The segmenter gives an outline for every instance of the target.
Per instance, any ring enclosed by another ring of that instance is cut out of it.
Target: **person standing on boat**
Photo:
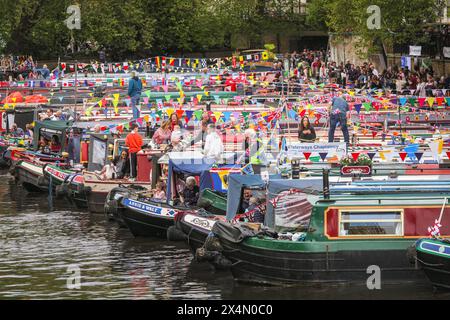
[[[309,117],[305,116],[304,116],[301,121],[298,136],[300,142],[314,142],[316,139],[316,135],[314,127],[312,126],[310,122]]]
[[[140,111],[138,107],[140,100],[142,89],[142,81],[137,77],[135,72],[131,72],[131,78],[129,82],[128,94],[131,99],[131,104],[133,112],[133,119],[135,120],[139,118],[140,116]]]
[[[328,142],[330,143],[334,142],[335,129],[336,129],[338,123],[340,123],[341,129],[344,136],[344,140],[348,145],[349,141],[349,133],[347,123],[347,119],[348,119],[347,115],[349,111],[349,106],[346,100],[342,97],[333,97],[329,115],[330,117],[330,125],[328,138]]]
[[[166,144],[171,140],[171,136],[172,132],[170,128],[171,122],[168,120],[162,124],[160,128],[157,129],[152,138],[153,142],[158,145]]]
[[[130,159],[130,180],[135,181],[137,174],[137,153],[142,150],[143,140],[138,132],[139,128],[137,124],[133,123],[130,128],[131,132],[126,136],[125,143],[128,148]]]
[[[221,138],[217,132],[215,127],[214,124],[210,124],[207,126],[207,130],[208,134],[206,138],[204,150],[204,153],[207,159],[213,159],[216,161],[220,161],[222,157],[224,150],[224,146]]]

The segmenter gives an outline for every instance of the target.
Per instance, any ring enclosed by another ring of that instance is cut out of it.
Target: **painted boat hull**
[[[177,229],[183,232],[186,236],[186,241],[190,248],[193,253],[195,253],[197,249],[203,247],[207,237],[210,233],[215,222],[214,216],[210,217],[205,217],[189,213],[180,213],[175,218],[175,225]]]
[[[246,241],[236,244],[221,238],[220,242],[224,249],[223,254],[232,264],[231,271],[235,279],[239,281],[274,285],[314,283],[352,282],[366,284],[371,274],[367,272],[369,266],[380,266],[381,281],[415,280],[424,278],[423,273],[417,268],[411,265],[406,255],[407,246],[406,241],[404,248],[371,250],[351,250],[325,251],[326,243],[309,243],[313,246],[323,246],[322,250],[311,252],[307,246],[303,251],[293,251],[276,250],[254,246],[254,243]]]
[[[78,188],[80,194],[85,194],[87,203],[88,210],[92,213],[105,213],[105,204],[108,194],[115,188],[122,186],[129,186],[133,184],[137,184],[142,186],[148,189],[151,189],[151,183],[145,182],[130,182],[126,180],[106,180],[104,181],[97,178],[96,175],[88,173],[84,173],[84,182],[81,187]]]
[[[36,164],[26,161],[21,161],[16,164],[15,169],[15,173],[16,181],[24,187],[27,191],[32,192],[48,192],[49,184],[48,179],[44,176],[43,169],[43,165]]]
[[[83,189],[82,190],[84,180],[82,175],[77,174],[67,180],[63,183],[67,188],[67,193],[66,197],[76,208],[81,209],[87,209],[88,207],[87,198],[85,193]]]
[[[434,286],[441,289],[450,290],[450,242],[446,242],[428,239],[421,239],[416,244],[416,248],[417,260],[420,266],[424,271],[427,277]]]
[[[123,206],[123,210],[119,211],[119,214],[124,222],[132,234],[136,237],[152,237],[167,238],[167,229],[174,225],[174,218],[173,216],[175,213],[171,216],[165,216],[157,215],[149,213],[145,213],[134,208],[126,204],[127,199],[124,199],[120,202]]]

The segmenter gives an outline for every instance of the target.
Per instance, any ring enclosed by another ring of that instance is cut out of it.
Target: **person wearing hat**
[[[142,82],[137,76],[135,72],[131,72],[131,78],[129,82],[128,94],[131,99],[131,104],[133,112],[133,119],[137,120],[140,116],[140,112],[137,106],[139,104],[142,90]]]

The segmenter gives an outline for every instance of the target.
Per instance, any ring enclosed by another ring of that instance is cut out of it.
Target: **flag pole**
[[[446,197],[445,196],[444,201],[443,206],[442,206],[439,219],[438,218],[438,223],[441,224],[441,221],[444,213],[448,198]]]

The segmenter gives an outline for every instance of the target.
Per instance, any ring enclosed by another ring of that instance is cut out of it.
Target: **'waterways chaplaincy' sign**
[[[304,153],[308,153],[327,154],[327,156],[336,156],[340,159],[346,155],[346,143],[305,143],[296,142],[292,143],[286,143],[287,151],[287,156],[291,158],[296,158],[303,157]]]

